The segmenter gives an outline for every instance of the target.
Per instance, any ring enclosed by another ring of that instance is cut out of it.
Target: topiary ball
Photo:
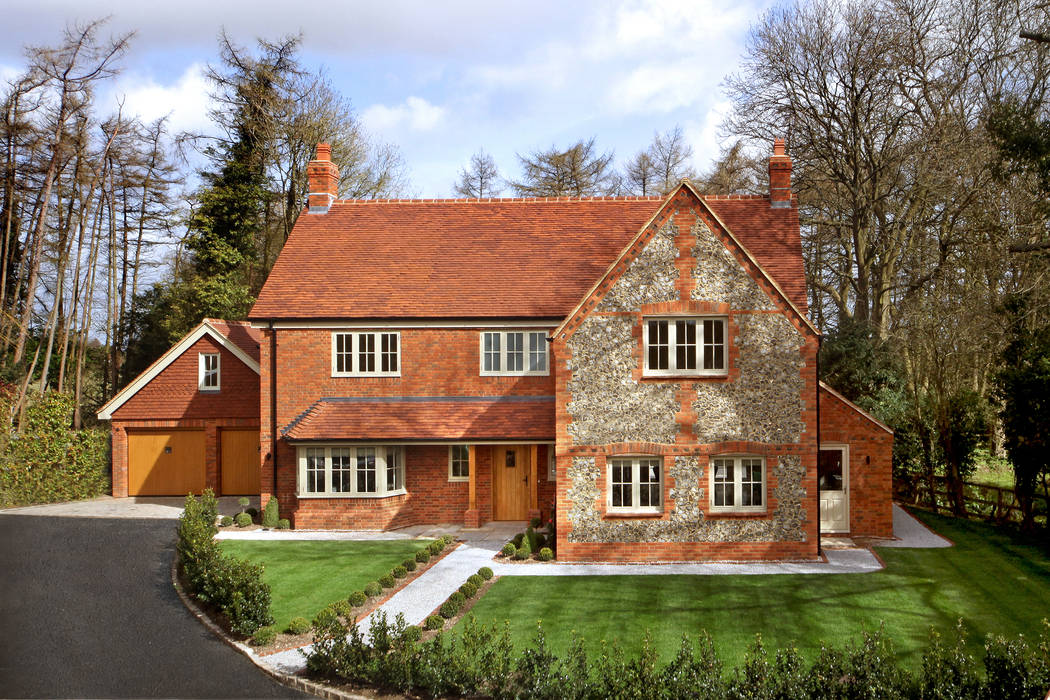
[[[301,635],[310,631],[311,625],[309,621],[305,618],[300,616],[292,619],[289,624],[287,630],[290,633],[296,635]]]
[[[354,607],[359,607],[365,604],[368,597],[364,591],[353,591],[348,597],[347,602]]]
[[[413,571],[418,567],[414,558],[410,558],[402,562],[402,566],[409,572]]]
[[[428,549],[432,555],[436,555],[442,552],[445,547],[444,543],[440,540],[436,540],[428,545]]]
[[[426,548],[424,548],[418,551],[417,551],[414,557],[416,561],[420,563],[424,563],[428,562],[431,557],[429,550]]]
[[[370,597],[374,597],[380,595],[382,591],[382,587],[379,582],[374,581],[367,584],[364,589],[365,594]]]
[[[392,576],[396,579],[401,579],[407,577],[407,569],[403,566],[399,565],[395,566],[391,572]]]
[[[232,526],[234,523],[234,518],[228,515],[222,517],[220,523],[221,526],[226,527]]]
[[[378,579],[379,584],[384,588],[391,588],[395,585],[395,581],[394,577],[390,574],[386,574]]]
[[[277,529],[282,530],[286,530],[290,529],[290,519],[278,519]]]
[[[268,626],[260,627],[252,636],[250,641],[253,646],[267,646],[271,644],[276,640],[277,632],[276,627],[272,625]]]
[[[450,619],[454,617],[458,611],[458,607],[449,600],[440,605],[439,612],[440,616],[445,619]]]
[[[351,605],[348,600],[341,600],[332,604],[333,610],[341,617],[345,619],[350,619],[353,614]]]
[[[464,597],[468,599],[473,597],[478,592],[478,586],[468,580],[468,581],[461,585],[461,587],[457,590],[464,595]]]
[[[492,579],[494,574],[491,568],[487,567],[481,567],[478,571],[478,575],[483,579],[487,581]]]
[[[548,561],[552,560],[554,556],[552,550],[548,547],[542,547],[538,553],[538,557],[540,561]]]
[[[473,584],[477,587],[481,586],[484,580],[480,575],[476,574],[472,574],[467,580],[469,582]]]
[[[234,519],[236,525],[241,528],[250,526],[252,523],[252,518],[247,512],[243,512],[237,514]]]
[[[417,642],[421,639],[422,633],[422,628],[418,626],[410,626],[404,629],[403,639],[408,642]]]
[[[439,615],[431,615],[426,620],[425,625],[428,630],[436,630],[440,629],[444,626],[445,622],[443,617]]]
[[[512,556],[516,553],[517,548],[513,542],[507,542],[503,547],[501,551],[504,556]]]

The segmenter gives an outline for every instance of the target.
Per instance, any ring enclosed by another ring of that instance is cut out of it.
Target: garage
[[[200,493],[206,486],[206,436],[204,430],[181,430],[164,432],[128,432],[128,493],[132,496],[177,496],[189,493]]]
[[[258,495],[260,491],[260,462],[259,458],[260,442],[258,429],[246,430],[223,429],[219,432],[221,449],[220,454],[221,489],[222,495]]]

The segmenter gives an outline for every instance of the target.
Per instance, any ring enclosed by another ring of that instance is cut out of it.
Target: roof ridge
[[[657,202],[665,200],[665,196],[649,195],[608,195],[606,196],[572,197],[564,196],[540,197],[515,197],[505,198],[501,197],[483,198],[409,198],[365,199],[338,199],[332,204],[352,204],[356,205],[371,204],[425,204],[438,203],[461,204],[514,203],[593,202],[630,202],[634,201],[647,202]]]

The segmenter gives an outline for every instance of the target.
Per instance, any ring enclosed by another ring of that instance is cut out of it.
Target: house
[[[413,524],[456,522],[473,528],[491,520],[555,519],[559,561],[816,558],[820,532],[891,537],[891,430],[816,380],[819,334],[809,320],[797,208],[791,193],[791,161],[779,140],[770,161],[770,193],[762,196],[704,196],[686,181],[665,197],[347,201],[336,199],[339,173],[322,143],[309,167],[309,207],[299,218],[248,318],[258,349],[259,490],[263,501],[278,496],[281,512],[298,528],[389,529]],[[119,407],[113,413],[115,470]]]

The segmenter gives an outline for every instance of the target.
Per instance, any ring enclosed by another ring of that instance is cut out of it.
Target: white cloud
[[[174,134],[185,131],[199,133],[207,133],[214,128],[208,116],[211,100],[209,93],[210,86],[204,75],[204,65],[194,63],[188,67],[174,83],[166,85],[157,82],[151,77],[133,73],[127,73],[121,76],[113,91],[113,100],[124,99],[124,114],[137,115],[146,123],[168,115],[168,132]]]
[[[382,104],[373,105],[364,110],[361,116],[362,121],[368,129],[380,133],[388,134],[406,128],[413,131],[431,131],[443,121],[446,114],[445,108],[432,104],[422,97],[410,96],[402,104],[390,107]]]
[[[18,78],[23,72],[20,68],[3,64],[0,64],[0,89]]]

